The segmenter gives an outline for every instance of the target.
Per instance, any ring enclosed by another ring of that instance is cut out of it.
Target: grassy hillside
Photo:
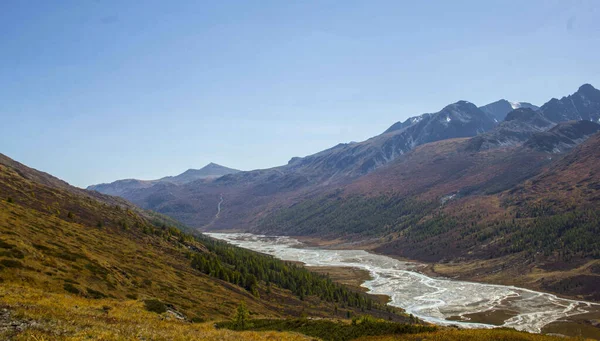
[[[54,293],[32,288],[28,285],[5,284],[0,287],[2,310],[0,314],[0,337],[4,340],[38,340],[42,341],[59,340],[167,340],[181,341],[188,340],[257,340],[310,340],[312,339],[298,333],[282,332],[242,332],[214,329],[214,322],[190,323],[179,319],[173,314],[158,314],[148,311],[140,300],[93,299],[85,298],[77,295]]]
[[[81,305],[102,306],[119,306],[125,302],[137,308],[145,302],[164,310],[169,314],[180,316],[189,323],[213,320],[228,320],[241,301],[245,301],[252,317],[274,318],[307,316],[343,318],[365,313],[397,321],[412,322],[410,318],[390,308],[381,306],[363,294],[351,291],[322,275],[312,273],[301,267],[204,237],[190,235],[171,225],[171,219],[137,209],[123,200],[75,189],[59,180],[16,163],[3,161],[0,167],[0,277],[2,287],[11,292],[0,297],[0,305],[8,309],[8,315],[13,316],[22,308],[30,311],[56,310],[52,307],[28,306],[17,298],[19,293],[46,294],[61,300],[81,300]],[[6,332],[13,336],[20,335],[18,330],[9,327]],[[40,326],[47,322],[34,318],[34,326]],[[61,315],[50,318],[61,320]]]

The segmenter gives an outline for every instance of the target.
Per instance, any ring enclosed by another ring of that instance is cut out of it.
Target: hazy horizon
[[[552,98],[569,95],[585,82],[600,88],[600,65],[596,62],[600,49],[599,3],[582,1],[507,1],[413,4],[382,1],[376,5],[357,2],[295,3],[197,3],[188,0],[167,6],[157,1],[123,5],[117,2],[69,1],[60,4],[40,3],[34,7],[19,3],[0,3],[2,58],[0,73],[2,153],[18,161],[51,174],[80,187],[127,178],[155,179],[202,167],[210,162],[246,171],[283,165],[292,157],[309,155],[340,143],[365,140],[384,131],[395,122],[427,112],[435,112],[458,100],[467,100],[481,106],[502,98],[541,105]]]

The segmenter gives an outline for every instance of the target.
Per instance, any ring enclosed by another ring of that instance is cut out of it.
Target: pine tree
[[[249,312],[244,301],[241,301],[237,309],[235,317],[235,327],[241,329],[247,328],[251,326],[249,322]]]

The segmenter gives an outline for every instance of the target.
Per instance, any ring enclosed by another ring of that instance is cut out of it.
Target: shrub
[[[88,296],[94,299],[97,299],[106,298],[106,295],[103,293],[90,288],[86,288],[86,289]]]
[[[144,301],[146,310],[160,314],[166,312],[167,310],[167,306],[162,302],[156,299],[150,299]]]
[[[72,284],[70,283],[65,283],[63,286],[64,290],[73,294],[80,294],[80,290]]]

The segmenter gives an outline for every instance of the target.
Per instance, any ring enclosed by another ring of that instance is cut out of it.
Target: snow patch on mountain
[[[509,101],[510,104],[513,110],[516,109],[520,108],[522,107],[522,103],[520,102],[511,102]]]

